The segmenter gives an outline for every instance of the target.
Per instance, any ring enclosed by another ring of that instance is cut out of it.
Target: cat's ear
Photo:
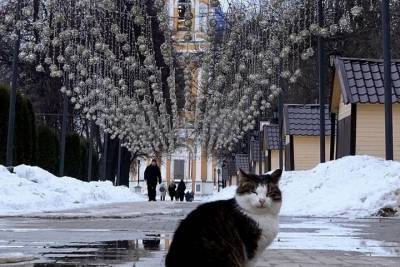
[[[270,174],[270,182],[274,184],[278,184],[280,179],[282,175],[282,170],[280,169],[275,170],[273,173]]]
[[[238,174],[239,181],[249,180],[249,175],[240,168],[239,167]]]

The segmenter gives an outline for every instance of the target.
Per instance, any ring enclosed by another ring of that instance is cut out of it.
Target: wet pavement
[[[149,266],[163,266],[164,257],[169,246],[172,234],[180,220],[199,203],[152,203],[142,202],[105,205],[89,209],[82,209],[58,212],[37,213],[20,217],[16,216],[0,218],[0,266]],[[281,229],[277,239],[269,250],[263,254],[258,266],[400,266],[400,219],[358,219],[281,217]]]

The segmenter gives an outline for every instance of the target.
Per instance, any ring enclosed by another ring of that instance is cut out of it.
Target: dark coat
[[[184,195],[185,189],[186,191],[186,186],[184,182],[185,181],[180,181],[180,183],[178,185],[177,192],[178,196],[183,195]]]
[[[168,186],[168,189],[169,195],[173,197],[174,195],[175,197],[176,190],[176,186],[174,182],[170,182],[172,183]]]
[[[144,178],[146,181],[148,185],[153,185],[153,186],[157,185],[157,180],[160,185],[161,181],[161,174],[160,170],[158,166],[149,165],[146,169],[144,174]]]

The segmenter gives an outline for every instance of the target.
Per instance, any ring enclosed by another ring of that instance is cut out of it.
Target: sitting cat
[[[166,267],[243,267],[254,266],[259,255],[272,243],[278,232],[278,217],[282,201],[282,196],[278,184],[283,170],[278,169],[271,174],[263,175],[247,174],[239,170],[239,184],[234,198],[230,199],[207,203],[199,206],[186,217],[180,224],[175,233],[166,258]]]

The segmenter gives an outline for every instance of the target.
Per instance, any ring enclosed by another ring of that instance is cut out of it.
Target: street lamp
[[[140,178],[140,160],[137,160],[137,177],[138,175],[137,182],[137,186],[134,187],[134,191],[137,193],[141,193]]]
[[[12,65],[12,80],[10,96],[9,113],[7,138],[6,161],[6,166],[10,168],[13,164],[14,139],[15,131],[15,117],[16,99],[16,95],[18,76],[18,56],[20,48],[21,38],[21,31],[17,28],[16,35],[17,33],[17,38],[14,44],[13,56]],[[18,0],[17,4],[17,8],[16,19],[18,21],[21,15],[21,0]]]
[[[390,9],[389,0],[383,0],[381,5],[382,13],[382,26],[383,36],[384,70],[384,89],[385,126],[385,146],[386,160],[393,160],[393,128],[392,93],[392,87],[391,64],[391,43],[390,16]]]
[[[137,184],[139,187],[140,181],[140,160],[137,160],[137,166],[138,164],[137,171],[137,175],[138,177]]]
[[[220,175],[221,171],[218,167],[217,171],[218,177],[217,176],[218,182],[218,192],[220,192]]]

